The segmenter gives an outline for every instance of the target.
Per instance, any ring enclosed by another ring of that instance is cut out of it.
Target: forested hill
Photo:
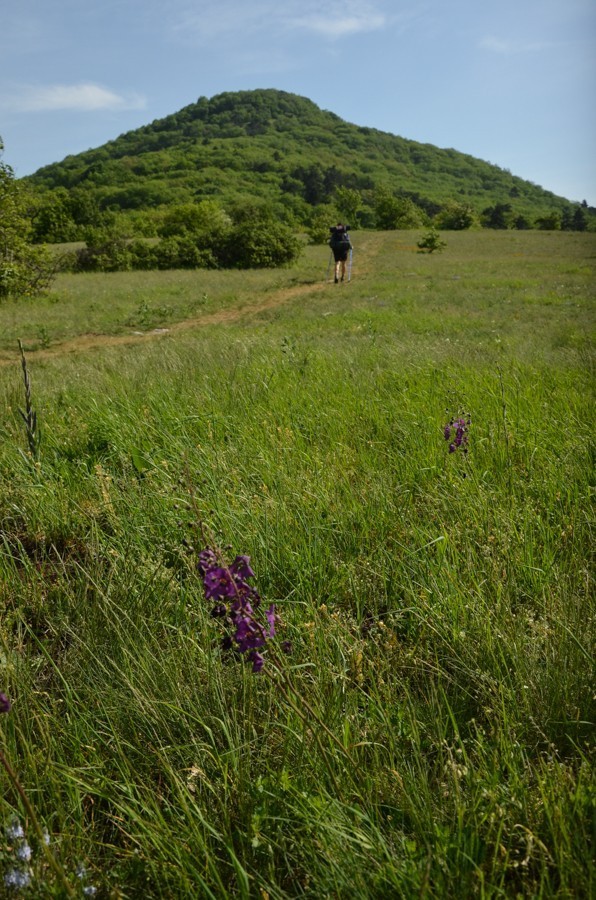
[[[429,219],[449,206],[469,207],[484,224],[500,227],[535,227],[537,221],[567,228],[574,215],[585,222],[594,213],[553,194],[494,165],[452,149],[441,149],[370,128],[351,124],[300,96],[269,89],[219,94],[210,99],[203,97],[172,115],[125,134],[104,145],[42,168],[26,180],[32,185],[51,192],[57,200],[68,192],[75,222],[83,220],[86,207],[120,213],[139,223],[166,207],[215,198],[224,208],[255,200],[264,201],[280,218],[307,224],[316,210],[329,212],[338,199],[351,203],[362,226],[400,227],[399,217],[391,225],[391,203],[408,201],[410,213],[423,213]]]

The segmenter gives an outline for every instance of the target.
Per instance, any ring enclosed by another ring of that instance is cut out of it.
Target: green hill
[[[569,227],[574,214],[584,219],[594,213],[489,163],[452,149],[440,149],[367,127],[353,125],[295,94],[269,89],[220,94],[210,99],[203,97],[173,114],[125,134],[101,146],[42,168],[26,181],[65,199],[64,188],[69,192],[69,213],[77,225],[92,224],[94,210],[111,211],[125,216],[150,232],[149,220],[165,207],[215,198],[225,207],[264,200],[279,217],[297,223],[307,223],[318,208],[329,209],[340,187],[357,193],[361,226],[382,226],[378,216],[378,194],[413,201],[426,217],[435,217],[446,205],[455,203],[469,207],[478,216],[495,205],[506,217],[506,225],[531,228],[541,216],[555,227]]]

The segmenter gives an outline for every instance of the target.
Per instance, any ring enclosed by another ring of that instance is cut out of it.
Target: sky
[[[596,0],[251,0],[2,0],[0,23],[0,137],[5,145],[3,159],[20,177],[175,112],[198,99],[228,91],[273,88],[299,94],[349,122],[465,153],[495,164],[558,195],[596,207]]]

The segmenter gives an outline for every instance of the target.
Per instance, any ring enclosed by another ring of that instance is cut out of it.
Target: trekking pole
[[[349,252],[348,267],[348,282],[350,282],[351,278],[352,267],[353,251],[351,248]]]
[[[333,255],[333,251],[330,251],[330,254],[326,273],[325,280],[327,283],[329,279],[329,272]]]

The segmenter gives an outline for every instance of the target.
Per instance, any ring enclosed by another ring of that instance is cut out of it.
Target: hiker
[[[330,247],[333,254],[335,265],[335,273],[334,282],[337,284],[339,280],[344,281],[346,268],[346,262],[352,247],[349,236],[349,226],[339,222],[334,226],[330,228],[331,236],[329,242]]]

